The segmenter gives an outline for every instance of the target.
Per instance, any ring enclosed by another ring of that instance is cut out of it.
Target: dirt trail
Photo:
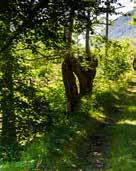
[[[0,113],[0,134],[1,136],[2,128],[2,115]]]
[[[108,162],[112,157],[110,152],[113,145],[114,146],[118,146],[118,143],[124,138],[122,146],[123,146],[123,144],[126,149],[128,144],[129,145],[128,141],[135,142],[136,140],[132,132],[133,132],[133,128],[131,128],[131,125],[136,125],[136,73],[133,78],[129,83],[129,87],[127,88],[125,92],[120,92],[118,95],[119,100],[114,104],[115,106],[111,106],[112,109],[113,107],[113,112],[109,111],[108,115],[106,114],[107,119],[105,119],[105,123],[101,123],[99,127],[94,134],[95,135],[91,135],[90,140],[90,152],[89,156],[92,164],[91,165],[90,169],[87,169],[87,171],[108,171],[107,167],[108,167],[109,163]],[[124,152],[124,154],[117,148],[118,149],[114,151],[116,152],[112,152],[115,159],[113,159],[117,162],[119,157],[123,157],[128,154]],[[124,170],[118,169],[118,167],[116,168],[115,169],[113,165],[113,169],[111,166],[111,171],[123,171],[127,171],[127,167],[126,170]],[[129,134],[131,135],[125,138],[125,132]],[[127,151],[128,150],[129,152],[129,148],[125,150]],[[127,159],[126,157],[126,161],[127,163]],[[127,131],[130,130],[131,132]],[[136,171],[136,166],[135,169]]]

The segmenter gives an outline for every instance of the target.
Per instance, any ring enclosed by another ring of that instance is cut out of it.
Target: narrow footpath
[[[99,127],[94,134],[95,135],[91,135],[90,140],[91,141],[90,146],[90,152],[89,157],[91,162],[91,166],[85,171],[136,171],[136,73],[133,78],[129,83],[129,87],[124,91],[125,90],[119,92],[113,93],[113,98],[116,97],[113,101],[113,102],[112,106],[108,106],[108,107],[105,111],[106,118],[104,123],[101,123]]]

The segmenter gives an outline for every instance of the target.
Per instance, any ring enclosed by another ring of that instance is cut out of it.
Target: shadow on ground
[[[107,117],[112,119],[116,121],[114,122],[117,122],[122,119],[124,119],[124,117],[132,120],[135,119],[136,119],[136,115],[134,115],[136,112],[136,92],[133,91],[136,90],[136,88],[134,88],[135,85],[136,87],[136,83],[133,82],[133,87],[131,87],[130,85],[128,89],[123,91],[117,92],[104,92],[100,94],[98,93],[96,96],[96,102],[97,100],[96,108],[100,109]]]
[[[129,171],[127,170],[135,171],[136,165],[136,154],[134,149],[136,149],[136,82],[131,81],[133,82],[129,82],[129,87],[125,90],[121,90],[118,92],[108,92],[98,93],[96,96],[96,108],[100,110],[105,116],[106,114],[107,122],[105,123],[99,123],[99,127],[96,131],[90,138],[90,152],[89,157],[90,155],[91,165],[90,170],[97,171]],[[89,168],[88,170],[86,169],[85,171],[89,171]]]

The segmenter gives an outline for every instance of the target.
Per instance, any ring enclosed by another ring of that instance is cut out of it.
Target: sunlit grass
[[[136,125],[136,120],[122,120],[116,123],[119,124],[125,124],[132,125]]]
[[[0,114],[0,134],[2,130],[2,114]]]
[[[134,86],[130,87],[129,86],[129,91],[125,93],[125,91],[123,97],[121,97],[120,104],[118,104],[118,109],[119,107],[124,110],[122,110],[122,115],[118,114],[114,116],[118,121],[117,121],[116,125],[115,125],[108,130],[107,132],[112,133],[110,140],[111,145],[107,161],[108,165],[107,169],[104,170],[107,171],[135,171],[136,169],[136,101],[135,90]],[[135,86],[135,81],[134,84]]]
[[[26,171],[31,169],[32,168],[33,168],[34,163],[33,159],[32,161],[27,161],[13,162],[7,162],[6,164],[0,165],[0,171]]]
[[[104,122],[106,117],[107,116],[102,113],[104,112],[99,111],[95,111],[92,113],[90,112],[91,117],[99,121],[100,122]]]

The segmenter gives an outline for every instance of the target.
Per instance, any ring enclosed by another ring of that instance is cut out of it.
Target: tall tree
[[[91,32],[93,28],[93,24],[97,24],[98,20],[97,18],[100,13],[104,13],[104,9],[100,0],[82,0],[78,1],[72,0],[20,0],[10,0],[6,1],[2,0],[0,3],[1,7],[0,12],[0,30],[1,34],[0,49],[0,55],[3,60],[3,64],[1,70],[2,74],[3,82],[1,89],[1,93],[3,102],[3,116],[6,118],[3,118],[3,134],[7,135],[7,140],[3,140],[8,142],[9,137],[15,139],[16,135],[15,125],[14,106],[14,88],[13,75],[14,77],[13,68],[14,68],[13,61],[12,50],[16,45],[19,40],[23,37],[28,45],[32,45],[33,41],[41,41],[45,43],[46,47],[55,48],[61,49],[64,54],[64,61],[62,65],[63,79],[65,87],[67,99],[68,99],[68,112],[74,112],[78,103],[78,102],[82,96],[92,90],[92,86],[93,80],[95,76],[97,63],[94,59],[92,54],[90,53],[89,36],[90,30]],[[87,68],[83,68],[80,63],[80,60],[75,58],[75,57],[72,53],[72,44],[73,46],[72,34],[76,32],[82,33],[86,30],[86,56],[82,58],[84,58],[88,64]],[[78,78],[80,90],[78,91],[78,86],[76,82],[76,77]],[[14,135],[12,133],[9,129],[12,127]]]

